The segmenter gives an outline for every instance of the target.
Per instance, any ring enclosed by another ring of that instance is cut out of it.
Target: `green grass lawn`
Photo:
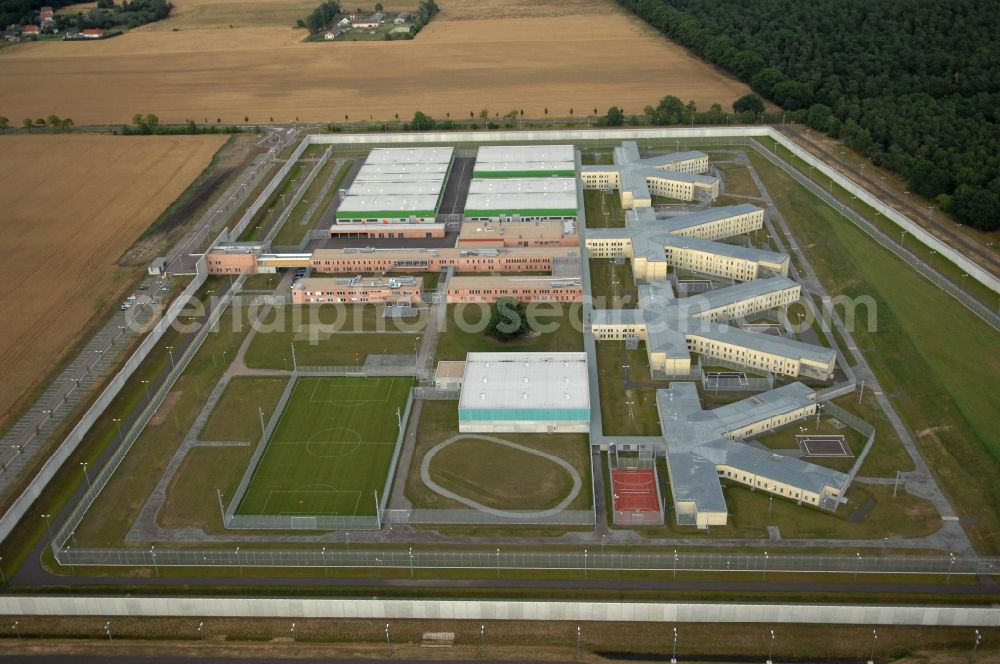
[[[319,377],[299,379],[265,451],[253,473],[253,479],[238,509],[238,514],[375,515],[375,491],[382,493],[398,433],[395,410],[404,408],[412,380],[405,378],[379,378]]]
[[[319,171],[310,186],[304,193],[302,198],[296,205],[274,239],[273,244],[279,246],[293,246],[298,245],[309,231],[313,230],[322,218],[323,212],[332,200],[350,169],[353,162],[341,165],[331,185],[327,191],[323,193],[323,188],[334,169],[339,163],[331,158]],[[309,219],[305,219],[306,214],[318,198],[319,202],[314,213]]]
[[[961,516],[979,517],[977,523],[968,527],[974,543],[983,552],[1000,552],[1000,463],[1000,432],[996,425],[996,413],[1000,412],[1000,391],[992,389],[1000,372],[1000,353],[989,351],[998,347],[996,333],[957,302],[930,284],[830,208],[754,153],[750,158],[830,292],[872,297],[878,312],[878,330],[868,330],[856,325],[853,335],[908,428],[914,435],[925,457]]]
[[[240,441],[257,442],[261,437],[258,409],[263,411],[265,419],[270,417],[287,383],[287,379],[283,377],[263,377],[237,376],[232,378],[209,416],[205,426],[199,436],[200,441]]]
[[[584,198],[587,227],[594,228],[603,228],[610,227],[625,228],[625,212],[622,208],[619,194],[615,190],[611,194],[605,195],[602,190],[585,190],[583,194]]]
[[[276,273],[261,273],[249,276],[244,283],[243,288],[241,292],[252,291],[265,291],[272,292],[276,288],[283,275]]]
[[[295,191],[296,184],[300,186],[302,181],[317,164],[309,162],[299,162],[293,166],[265,204],[258,211],[250,221],[239,241],[251,242],[261,240],[264,236],[268,227],[284,210],[285,205],[289,203]]]
[[[832,417],[821,417],[817,425],[816,418],[808,418],[764,435],[754,437],[757,441],[770,449],[779,450],[799,450],[797,435],[842,436],[853,456],[847,457],[803,457],[804,461],[846,473],[850,470],[867,441],[867,437]]]
[[[607,435],[629,435],[656,436],[661,434],[655,394],[657,388],[667,389],[670,381],[652,381],[645,349],[643,342],[637,350],[626,350],[621,341],[598,341],[596,345],[603,431]],[[624,364],[629,364],[628,372],[632,380],[654,386],[625,389],[624,374]],[[628,404],[632,403],[631,414]]]
[[[591,294],[594,299],[594,308],[635,309],[637,304],[637,294],[636,285],[632,273],[630,260],[618,266],[612,259],[589,259]]]
[[[294,342],[297,363],[304,366],[337,366],[362,365],[369,354],[411,355],[426,323],[426,315],[412,321],[385,320],[381,318],[381,305],[308,305],[300,307],[283,307],[273,309],[264,320],[265,328],[258,332],[248,347],[245,358],[247,366],[254,368],[286,369],[291,367],[291,346]],[[381,330],[385,332],[374,334],[370,332]],[[396,332],[391,330],[412,330],[403,332]]]
[[[446,317],[437,348],[437,360],[464,360],[468,352],[567,352],[583,350],[582,325],[580,321],[581,308],[578,304],[556,303],[536,303],[528,305],[529,320],[535,321],[535,328],[539,331],[508,342],[501,342],[486,336],[482,331],[489,316],[489,305],[447,305]]]
[[[761,195],[759,190],[752,178],[750,172],[746,167],[733,164],[717,165],[718,170],[721,172],[724,184],[724,189],[727,194],[757,197]]]
[[[482,441],[469,439],[457,442],[439,452],[431,464],[432,477],[444,487],[487,505],[501,509],[542,509],[553,506],[566,496],[572,485],[570,476],[558,466],[537,456]],[[418,508],[467,508],[462,504],[439,495],[425,486],[420,476],[420,464],[427,451],[436,444],[458,434],[458,401],[423,401],[413,458],[406,480],[406,495]],[[583,483],[580,493],[567,509],[590,509],[592,491],[588,436],[584,434],[502,434],[496,437],[558,456],[574,467],[581,476]],[[556,527],[559,532],[565,531],[567,527]]]

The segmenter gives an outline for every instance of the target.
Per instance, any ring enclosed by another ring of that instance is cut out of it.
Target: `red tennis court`
[[[656,472],[652,469],[611,469],[614,518],[614,524],[619,525],[655,525],[663,523]]]

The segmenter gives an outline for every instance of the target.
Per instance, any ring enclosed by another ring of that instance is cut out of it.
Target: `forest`
[[[812,127],[841,140],[876,163],[904,176],[911,190],[932,199],[962,222],[986,230],[1000,229],[1000,130],[996,127],[1000,108],[1000,13],[995,2],[984,0],[893,0],[882,2],[847,0],[617,0],[643,20],[707,60],[747,82],[761,96],[802,117]]]

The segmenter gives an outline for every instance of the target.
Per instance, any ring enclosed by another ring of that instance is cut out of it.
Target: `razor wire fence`
[[[838,419],[857,431],[867,436],[875,433],[875,427],[858,416],[831,402],[827,401],[821,405],[822,409],[828,414]]]
[[[309,549],[274,549],[252,548],[247,545],[204,549],[144,548],[114,549],[64,548],[56,552],[56,560],[62,566],[193,567],[342,568],[455,569],[620,571],[625,570],[669,572],[735,572],[764,574],[774,572],[864,574],[991,575],[1000,569],[1000,558],[966,558],[958,556],[883,556],[857,553],[852,555],[790,554],[759,552],[742,553],[608,550],[598,542],[592,546],[563,551],[510,550],[491,546],[483,550],[428,550],[409,547],[371,549],[326,542]]]
[[[247,275],[240,275],[236,281],[236,285],[225,293],[210,311],[204,323],[176,361],[167,377],[155,392],[149,397],[145,406],[130,428],[122,437],[121,444],[108,461],[91,480],[83,496],[71,512],[50,543],[54,551],[63,547],[78,527],[87,511],[110,480],[145,428],[162,404],[166,397],[228,307],[229,302],[245,281]],[[193,281],[189,287],[192,295],[205,279]]]

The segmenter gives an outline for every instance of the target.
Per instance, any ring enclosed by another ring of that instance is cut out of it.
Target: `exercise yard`
[[[317,377],[299,379],[261,458],[245,495],[237,510],[237,514],[282,515],[371,516],[375,514],[375,492],[383,492],[398,433],[396,410],[403,411],[412,380],[408,378]]]

